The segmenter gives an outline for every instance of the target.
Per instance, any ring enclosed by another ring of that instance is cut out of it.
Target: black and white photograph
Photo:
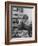
[[[12,10],[11,17],[11,37],[16,38],[21,38],[32,37],[32,8],[34,7],[28,8],[30,7],[20,7],[16,6],[18,7],[12,7],[11,12]]]

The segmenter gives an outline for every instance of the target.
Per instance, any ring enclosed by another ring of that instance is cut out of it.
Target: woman
[[[28,16],[26,15],[24,15],[22,21],[21,21],[19,26],[18,24],[18,30],[21,30],[23,32],[22,36],[24,36],[23,33],[24,35],[24,31],[28,30],[28,34],[30,38],[32,35],[32,23],[29,25],[26,24],[27,20],[28,20]]]

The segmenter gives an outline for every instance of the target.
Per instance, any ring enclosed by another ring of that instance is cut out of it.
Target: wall
[[[0,0],[0,46],[5,46],[5,0]],[[13,46],[38,46],[38,43],[30,43],[30,44],[18,44],[18,45],[13,45]],[[38,0],[14,0],[14,1],[19,1],[19,2],[33,2],[33,3],[38,3]],[[38,15],[37,15],[37,19],[38,19]],[[38,35],[38,31],[37,31],[37,35]],[[38,24],[37,25],[38,26]],[[7,0],[6,1],[7,1]],[[12,0],[11,0],[12,1]],[[38,9],[38,8],[37,9]],[[37,12],[38,13],[38,12]],[[37,20],[38,21],[38,20]],[[38,22],[37,22],[38,23]],[[38,36],[37,37],[38,37]],[[38,39],[38,38],[37,38]],[[7,46],[7,45],[6,46]],[[11,45],[10,46],[11,46]]]

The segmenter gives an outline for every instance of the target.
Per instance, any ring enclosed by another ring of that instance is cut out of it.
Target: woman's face
[[[23,17],[23,22],[26,22],[28,18],[27,14],[26,16],[25,14]]]
[[[27,20],[28,19],[23,19],[23,22],[26,22]]]

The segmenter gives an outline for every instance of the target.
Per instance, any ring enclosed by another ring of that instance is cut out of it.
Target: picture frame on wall
[[[37,42],[37,4],[36,3],[32,3],[18,2],[14,2],[8,1],[6,2],[5,3],[5,44],[9,44],[7,45],[12,44],[16,44],[29,43],[33,43]]]

